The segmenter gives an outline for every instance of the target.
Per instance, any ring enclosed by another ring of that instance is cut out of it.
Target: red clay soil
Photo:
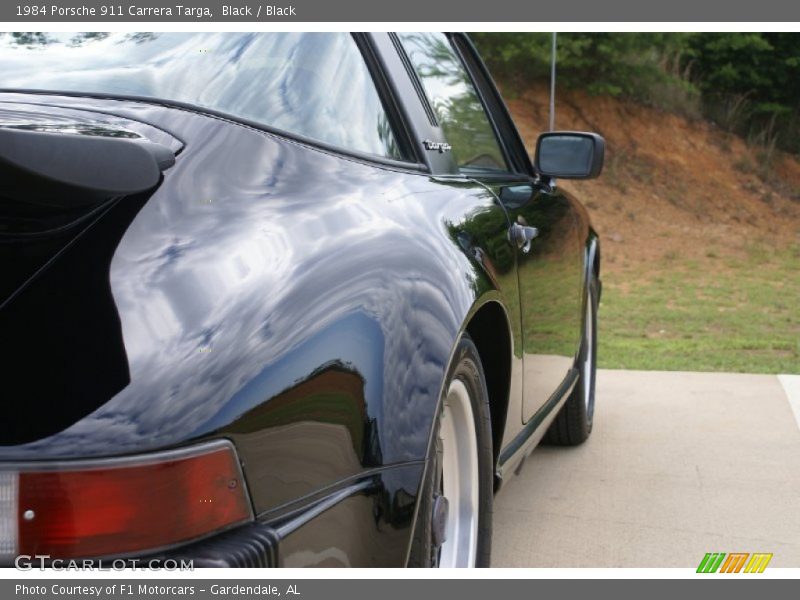
[[[772,248],[800,247],[800,159],[780,153],[773,159],[770,170],[764,167],[763,151],[703,120],[692,120],[627,101],[606,97],[595,97],[582,92],[560,90],[556,101],[556,129],[592,130],[603,134],[607,142],[605,168],[600,180],[560,183],[577,194],[589,210],[595,227],[603,239],[604,270],[611,271],[641,267],[658,260],[693,259],[702,264],[713,259],[719,269],[719,258],[743,256],[753,247]],[[507,102],[528,148],[534,148],[537,135],[547,127],[549,98],[547,86],[535,86]]]

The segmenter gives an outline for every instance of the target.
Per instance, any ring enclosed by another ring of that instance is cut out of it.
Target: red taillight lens
[[[186,452],[136,460],[127,459],[117,464],[112,460],[86,468],[59,468],[18,473],[18,534],[19,554],[44,555],[61,558],[108,556],[152,550],[196,538],[252,519],[252,514],[236,456],[230,444],[216,444]]]

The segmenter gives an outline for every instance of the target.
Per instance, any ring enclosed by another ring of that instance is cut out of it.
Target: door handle
[[[526,254],[530,252],[533,239],[537,237],[539,233],[538,229],[532,226],[522,225],[518,223],[511,224],[509,231],[509,239],[511,242],[516,244],[517,248]]]

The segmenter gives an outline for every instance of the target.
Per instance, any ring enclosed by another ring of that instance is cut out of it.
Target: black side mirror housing
[[[605,142],[603,137],[595,133],[559,131],[544,133],[538,137],[534,165],[539,175],[549,178],[578,179],[591,179],[599,176],[603,168]]]

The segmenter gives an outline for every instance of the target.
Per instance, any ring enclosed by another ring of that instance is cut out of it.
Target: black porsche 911
[[[12,566],[20,555],[53,559],[192,559],[197,566],[489,566],[492,497],[538,442],[579,445],[592,429],[600,253],[584,207],[556,186],[556,178],[595,178],[602,169],[604,140],[592,133],[543,132],[531,159],[486,69],[467,36],[458,34],[232,33],[81,34],[0,34],[0,222],[3,415],[0,424],[0,563]]]

